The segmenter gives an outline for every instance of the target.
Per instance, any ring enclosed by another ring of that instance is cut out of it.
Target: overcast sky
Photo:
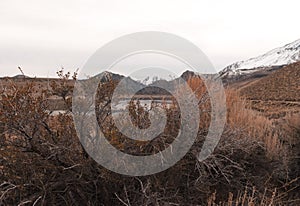
[[[28,76],[55,76],[55,72],[63,66],[68,70],[74,70],[82,67],[90,56],[105,43],[125,34],[141,31],[154,30],[174,33],[195,43],[209,58],[218,70],[236,61],[246,59],[266,52],[276,47],[282,46],[300,38],[299,14],[300,0],[271,1],[255,0],[248,1],[234,0],[184,0],[106,0],[71,0],[67,1],[59,0],[46,1],[42,0],[0,0],[0,76],[14,75],[19,73],[17,67],[21,66]]]

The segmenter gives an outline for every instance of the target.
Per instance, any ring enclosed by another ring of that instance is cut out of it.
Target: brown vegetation
[[[289,65],[275,71],[269,75],[260,79],[251,81],[242,87],[241,91],[241,95],[249,100],[252,109],[256,110],[263,113],[266,116],[273,119],[278,119],[283,118],[291,113],[299,113],[300,109],[300,62],[298,62],[293,64]]]
[[[268,76],[259,80],[256,83],[249,86],[242,90],[242,95],[246,95],[249,99],[260,100],[266,100],[289,101],[300,101],[300,81],[299,83],[300,75],[300,62],[298,62],[287,66],[272,73]]]
[[[72,90],[72,86],[67,84],[70,74],[65,75],[61,71],[59,74],[61,81],[50,85],[51,89],[40,89],[38,96],[34,91],[37,85],[31,82],[26,82],[20,86],[11,81],[6,92],[1,94],[0,117],[0,205],[182,205],[299,205],[299,178],[300,174],[299,163],[299,116],[287,116],[288,121],[276,122],[270,120],[256,111],[250,109],[246,100],[242,99],[235,91],[227,90],[227,105],[228,109],[226,126],[220,142],[211,156],[203,162],[199,162],[196,157],[205,137],[210,120],[210,102],[203,84],[200,79],[189,79],[188,83],[198,96],[200,109],[206,113],[202,117],[198,136],[195,143],[187,155],[170,169],[154,175],[142,177],[129,177],[120,175],[107,170],[99,165],[90,158],[82,147],[77,137],[73,123],[71,111],[53,116],[49,110],[48,98],[53,95],[60,96],[69,109],[72,101],[66,97]],[[114,89],[116,82],[99,85],[98,98],[96,103],[98,120],[104,123],[108,127],[102,127],[103,132],[107,134],[107,139],[117,148],[130,153],[142,153],[151,154],[166,147],[172,141],[172,137],[178,132],[178,111],[176,106],[167,109],[168,121],[164,134],[154,141],[146,142],[134,142],[123,136],[113,126],[109,113],[103,105],[110,105],[104,102]],[[136,126],[148,125],[147,111],[138,104],[131,103],[132,120]]]

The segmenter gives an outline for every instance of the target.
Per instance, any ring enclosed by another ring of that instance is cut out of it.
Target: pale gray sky
[[[267,0],[253,0],[249,1],[233,0],[168,0],[112,0],[108,1],[100,0],[70,0],[66,1],[60,0],[47,1],[43,0],[0,0],[0,76],[14,75],[19,73],[17,67],[21,66],[29,76],[55,76],[55,72],[62,66],[69,70],[74,70],[82,67],[89,57],[100,47],[107,42],[125,34],[141,31],[153,30],[174,33],[193,42],[207,55],[218,70],[236,61],[246,59],[263,53],[293,41],[300,38],[299,16],[300,0],[273,1]]]

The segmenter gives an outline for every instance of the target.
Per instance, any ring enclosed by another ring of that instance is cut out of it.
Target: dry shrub
[[[290,192],[295,190],[298,184],[297,179],[287,181],[277,175],[278,167],[282,167],[281,161],[273,161],[279,158],[278,147],[282,144],[275,141],[269,141],[269,135],[273,136],[271,122],[246,108],[246,104],[234,93],[228,93],[228,121],[219,144],[211,156],[203,162],[199,162],[196,157],[203,143],[209,122],[210,106],[209,99],[202,84],[199,79],[189,80],[189,83],[198,96],[200,110],[207,112],[195,143],[186,156],[171,168],[158,174],[142,177],[127,177],[109,171],[94,162],[81,146],[76,134],[72,118],[69,112],[54,116],[44,109],[47,104],[46,98],[54,94],[63,98],[67,105],[71,103],[67,97],[72,90],[67,82],[71,74],[64,75],[61,71],[58,75],[62,78],[61,84],[52,85],[51,93],[46,92],[40,96],[33,95],[30,85],[24,85],[20,88],[15,89],[12,82],[12,93],[2,97],[0,112],[1,133],[19,136],[18,141],[3,141],[0,148],[0,205],[129,205],[201,205],[222,203],[257,204],[262,203],[272,205],[283,203],[289,199],[297,199],[297,196],[291,197]],[[103,131],[114,146],[129,152],[143,152],[150,154],[165,147],[165,143],[170,143],[168,137],[176,135],[179,117],[176,105],[167,110],[169,121],[165,131],[170,135],[166,135],[159,141],[154,141],[142,144],[131,142],[120,134],[114,127],[109,110],[110,104],[105,101],[115,86],[115,81],[100,85],[96,103],[97,113],[97,119],[103,123]],[[147,122],[147,112],[138,104],[131,107],[132,112],[143,113],[143,119],[139,115],[132,121],[142,125]],[[257,188],[244,190],[245,186]]]
[[[199,130],[203,133],[207,132],[208,129],[211,121],[211,103],[208,92],[206,86],[201,78],[196,76],[197,77],[192,77],[188,78],[187,83],[194,93],[195,93],[196,97],[199,101],[198,106],[199,104],[199,110],[201,111],[200,116],[200,121]]]
[[[300,114],[299,112],[297,113],[289,113],[286,117],[276,123],[278,126],[280,134],[285,137],[285,144],[289,146],[289,152],[290,164],[289,168],[291,172],[290,172],[293,178],[296,178],[300,176],[300,158],[299,160],[300,152]]]

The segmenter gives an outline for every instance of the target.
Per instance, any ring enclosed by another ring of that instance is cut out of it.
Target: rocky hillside
[[[242,89],[241,93],[251,99],[267,100],[290,101],[300,101],[300,62],[297,62],[284,67],[274,72],[268,76],[263,78],[248,86]]]

